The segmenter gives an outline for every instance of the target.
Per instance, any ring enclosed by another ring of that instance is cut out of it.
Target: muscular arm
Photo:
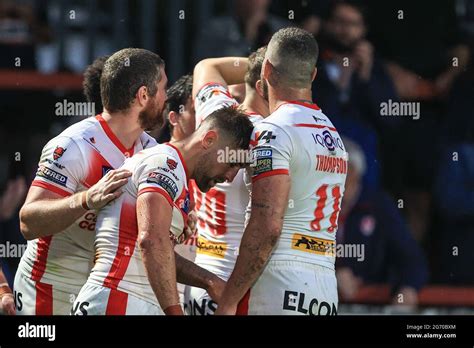
[[[195,98],[201,87],[208,83],[218,83],[224,86],[243,83],[248,66],[248,58],[232,57],[226,57],[224,58],[211,58],[200,61],[194,68],[193,79],[193,98]]]
[[[149,281],[161,307],[167,314],[183,314],[179,304],[176,276],[175,255],[172,241],[170,239],[169,234],[172,218],[172,208],[164,196],[159,193],[151,192],[140,194],[137,200],[138,241],[142,257]]]
[[[204,289],[206,290],[214,301],[218,303],[225,285],[225,281],[224,281],[213,273],[199,266],[176,253],[175,254],[177,277],[177,281],[183,284]]]
[[[232,275],[228,281],[216,314],[235,314],[238,303],[260,275],[266,264],[274,247],[277,243],[281,234],[284,216],[287,206],[289,193],[291,184],[289,175],[275,175],[259,179],[252,184],[251,216],[242,239],[238,257]]]
[[[98,210],[121,195],[120,187],[126,184],[131,173],[123,169],[109,171],[101,180],[87,190],[87,196],[84,197],[85,192],[79,192],[68,197],[64,197],[57,193],[36,186],[32,186],[29,191],[25,202],[20,211],[20,229],[26,240],[30,240],[56,234],[62,231],[73,223],[88,210],[83,207],[83,203],[92,210]]]

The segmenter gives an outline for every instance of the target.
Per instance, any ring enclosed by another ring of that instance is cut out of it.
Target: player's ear
[[[170,111],[168,114],[168,118],[171,125],[174,127],[178,124],[178,113],[177,113],[174,111]]]
[[[213,145],[217,143],[218,139],[218,135],[216,131],[214,130],[208,130],[204,135],[201,141],[201,144],[203,148],[207,150],[208,149],[212,147]]]
[[[136,99],[138,103],[139,106],[144,107],[148,101],[149,97],[148,94],[148,90],[146,86],[141,86],[138,90],[136,94]]]
[[[265,59],[263,63],[262,69],[261,76],[267,80],[268,80],[271,72],[272,67],[273,67],[269,60],[267,59]]]
[[[317,74],[317,68],[315,67],[312,73],[312,80],[313,82]]]
[[[256,81],[255,85],[255,89],[260,97],[265,98],[264,96],[263,87],[263,81],[260,79]]]

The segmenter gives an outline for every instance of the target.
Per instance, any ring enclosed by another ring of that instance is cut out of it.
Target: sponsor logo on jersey
[[[260,147],[253,150],[255,160],[254,160],[252,165],[253,169],[253,176],[254,176],[273,170],[272,161],[272,148],[268,147]]]
[[[198,253],[207,255],[219,258],[224,258],[228,247],[226,242],[216,242],[210,241],[201,236],[198,236],[197,244],[197,248],[196,252]]]
[[[176,183],[173,179],[166,175],[161,173],[155,172],[151,172],[148,177],[146,182],[149,183],[156,184],[163,188],[169,194],[173,201],[176,197],[176,195],[178,191],[178,187]]]
[[[266,140],[265,141],[264,143],[268,143],[272,140],[276,139],[276,135],[273,135],[273,133],[274,132],[265,130],[261,132],[255,132],[255,134],[254,139],[250,141],[250,145],[255,146],[262,140]]]
[[[326,119],[320,118],[316,116],[312,115],[312,117],[316,123],[321,122],[326,122]]]
[[[174,170],[177,168],[177,163],[178,165],[177,161],[174,160],[170,158],[169,159],[168,157],[166,162],[169,168],[169,169]]]
[[[341,157],[329,156],[321,155],[317,155],[316,171],[320,171],[324,172],[342,174],[347,174],[348,165],[348,161]]]
[[[67,148],[65,148],[57,146],[54,151],[53,154],[53,158],[55,161],[62,157],[65,152],[66,152]]]
[[[307,299],[307,294],[294,291],[287,290],[284,292],[283,307],[284,310],[296,311],[303,314],[312,315],[337,315],[337,309],[335,303],[330,303],[325,301],[321,301],[315,298]]]
[[[185,197],[177,201],[177,204],[184,214],[185,212],[186,216],[189,212],[190,202],[190,196],[189,191],[186,191]]]
[[[312,134],[313,139],[315,143],[323,147],[328,149],[330,152],[334,152],[336,148],[338,148],[344,151],[344,149],[342,141],[339,137],[335,136],[333,136],[327,129],[320,134]]]
[[[59,173],[53,170],[42,165],[38,167],[37,175],[46,179],[52,182],[60,185],[66,187],[67,179],[68,179],[66,176]]]
[[[296,233],[292,235],[291,245],[292,249],[326,256],[335,256],[335,242],[330,240],[326,240],[305,235]]]
[[[65,166],[60,164],[59,163],[48,158],[46,158],[45,161],[48,162],[48,163],[53,165],[59,169],[61,169],[61,170],[65,168]]]

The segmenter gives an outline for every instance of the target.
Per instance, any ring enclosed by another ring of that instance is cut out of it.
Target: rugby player
[[[323,315],[336,314],[338,301],[336,279],[334,270],[335,236],[347,169],[347,155],[338,133],[331,122],[312,101],[311,84],[316,75],[316,66],[318,47],[314,37],[309,33],[299,28],[285,28],[275,33],[268,46],[262,69],[262,78],[268,85],[270,116],[256,124],[252,138],[256,163],[251,169],[251,202],[249,219],[245,229],[235,267],[229,279],[215,314],[274,314],[297,315]]]
[[[238,252],[241,237],[243,233],[245,220],[245,210],[249,201],[249,194],[243,179],[244,169],[241,169],[233,181],[219,184],[206,193],[201,192],[194,186],[193,191],[198,217],[198,246],[195,262],[200,266],[216,274],[221,278],[227,280],[232,272]],[[229,95],[228,83],[230,79],[245,81],[245,98],[240,108],[249,115],[250,120],[254,123],[259,121],[269,114],[264,85],[260,79],[261,68],[265,53],[265,46],[249,56],[247,70],[239,69],[234,66],[236,58],[205,59],[195,67],[195,90],[198,91],[195,98],[196,110],[202,120],[214,110],[220,108],[224,105],[238,105],[237,101]],[[217,305],[203,288],[187,287],[185,291],[185,304],[187,313],[194,315],[205,314],[213,314]],[[240,72],[242,76],[233,76]]]
[[[162,122],[161,114],[166,97],[167,78],[164,69],[164,62],[159,56],[147,50],[127,48],[114,53],[105,63],[100,80],[100,88],[104,109],[101,114],[76,123],[48,142],[42,152],[37,173],[20,213],[20,228],[28,243],[27,249],[21,260],[15,279],[14,290],[22,296],[23,306],[16,313],[34,315],[69,314],[76,296],[89,275],[94,259],[93,245],[95,233],[96,211],[121,195],[121,188],[132,174],[124,169],[114,170],[122,165],[126,158],[157,143],[143,131]]]
[[[77,314],[98,315],[108,314],[121,315],[182,315],[183,311],[179,303],[177,281],[206,289],[212,298],[218,302],[225,282],[210,272],[175,254],[173,250],[174,245],[170,238],[170,231],[174,240],[182,235],[190,207],[188,180],[193,178],[199,190],[206,192],[217,183],[233,180],[240,167],[236,164],[218,162],[218,154],[227,147],[235,151],[248,149],[253,126],[245,114],[230,106],[216,111],[207,117],[193,134],[183,140],[159,145],[140,152],[125,162],[123,167],[133,173],[131,179],[124,187],[124,194],[117,200],[109,204],[100,211],[97,222],[96,250],[97,258],[87,283],[83,286],[74,305]]]

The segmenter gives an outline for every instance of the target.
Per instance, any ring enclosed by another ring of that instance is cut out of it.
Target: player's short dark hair
[[[105,63],[101,77],[101,82],[100,86],[103,105],[109,112],[115,112],[128,109],[134,99],[139,88],[143,86],[147,87],[150,96],[154,96],[157,92],[157,84],[161,79],[160,67],[164,66],[164,61],[156,54],[148,50],[135,48],[127,48],[114,53]]]
[[[169,112],[173,111],[178,113],[181,111],[181,107],[185,105],[192,96],[193,78],[192,74],[187,74],[179,78],[167,91],[167,99],[164,111],[163,119],[167,121],[171,133],[173,129],[173,125],[169,122],[168,117]]]
[[[226,138],[230,138],[237,149],[248,149],[253,129],[253,125],[246,114],[233,106],[226,106],[213,112],[202,121],[199,128],[214,129],[219,130],[225,134]]]
[[[275,77],[278,83],[289,87],[300,88],[308,88],[312,82],[312,74],[317,62],[319,51],[318,45],[312,34],[305,30],[294,27],[289,27],[277,31],[272,37],[268,46],[266,55],[270,60],[276,71]]]
[[[263,46],[254,52],[252,52],[248,58],[248,67],[247,71],[245,75],[245,83],[251,87],[255,89],[256,82],[260,79],[262,66],[265,56],[267,46]]]
[[[110,56],[106,55],[97,58],[88,66],[84,72],[83,77],[83,93],[86,98],[88,102],[94,103],[95,108],[96,112],[101,112],[103,109],[102,101],[101,98],[100,85],[101,76],[105,62]]]

